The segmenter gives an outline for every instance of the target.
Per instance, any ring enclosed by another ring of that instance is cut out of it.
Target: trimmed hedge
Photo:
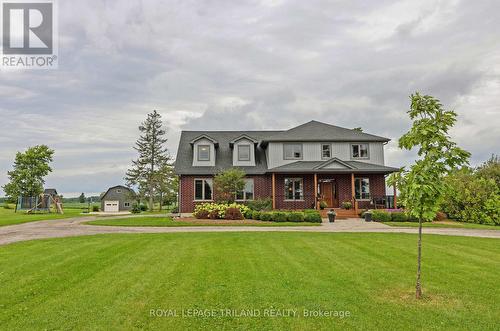
[[[393,223],[394,222],[407,222],[408,220],[408,216],[403,212],[394,212],[392,213],[391,214]]]
[[[306,210],[302,211],[252,211],[252,219],[256,220],[278,222],[310,222],[321,223],[322,219],[320,213],[315,210]]]
[[[373,210],[372,215],[372,219],[375,221],[386,222],[390,222],[392,219],[391,213],[388,212],[383,210]]]
[[[302,212],[291,212],[289,213],[288,214],[288,221],[293,222],[304,222],[304,213]]]

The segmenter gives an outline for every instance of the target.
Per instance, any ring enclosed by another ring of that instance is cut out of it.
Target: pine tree
[[[79,199],[80,204],[81,203],[85,203],[86,199],[86,198],[83,192],[82,192],[78,199]]]
[[[127,172],[125,178],[128,186],[137,186],[141,189],[145,190],[149,199],[149,209],[153,210],[153,201],[155,193],[155,189],[158,185],[159,180],[161,180],[161,176],[158,176],[158,171],[170,162],[170,157],[167,148],[164,146],[167,141],[165,137],[166,132],[163,126],[160,114],[155,109],[152,113],[148,114],[147,119],[139,126],[140,136],[134,148],[139,154],[138,158],[132,162],[132,167]]]

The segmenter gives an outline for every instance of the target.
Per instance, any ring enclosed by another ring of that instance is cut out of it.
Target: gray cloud
[[[347,127],[361,126],[367,131],[393,138],[386,150],[388,164],[397,166],[406,164],[414,158],[413,153],[398,150],[395,141],[410,125],[405,113],[408,108],[410,94],[417,90],[434,95],[459,114],[459,121],[452,134],[459,143],[472,152],[472,162],[477,163],[494,153],[499,153],[500,127],[499,115],[500,55],[498,24],[500,5],[494,1],[471,2],[467,1],[274,1],[223,2],[111,2],[107,1],[59,2],[60,65],[57,71],[0,72],[0,185],[4,185],[15,152],[35,144],[45,143],[56,149],[54,172],[48,179],[48,183],[63,192],[101,192],[108,186],[122,182],[124,172],[134,155],[132,146],[138,134],[137,126],[153,108],[162,113],[169,131],[169,148],[175,155],[180,129],[284,129],[311,119],[315,119]]]

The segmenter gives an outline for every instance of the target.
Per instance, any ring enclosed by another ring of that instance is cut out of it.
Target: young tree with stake
[[[435,217],[447,188],[444,179],[449,173],[468,163],[470,153],[460,148],[451,140],[448,133],[455,123],[457,115],[454,111],[444,110],[440,101],[430,95],[411,94],[411,106],[408,112],[410,118],[413,122],[412,128],[399,139],[399,147],[408,150],[418,148],[418,160],[407,169],[403,168],[398,172],[391,175],[389,179],[390,185],[395,183],[401,193],[401,197],[408,213],[419,220],[416,290],[416,298],[418,299],[422,297],[421,272],[422,226],[422,221],[432,221]]]

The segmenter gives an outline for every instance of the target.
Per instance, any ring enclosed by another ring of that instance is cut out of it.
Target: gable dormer
[[[230,147],[232,148],[233,160],[233,166],[255,166],[255,148],[258,143],[258,141],[253,138],[249,136],[244,134],[230,141]]]
[[[189,142],[192,146],[193,150],[193,166],[215,166],[216,158],[216,149],[219,143],[214,139],[207,135],[200,135]]]

